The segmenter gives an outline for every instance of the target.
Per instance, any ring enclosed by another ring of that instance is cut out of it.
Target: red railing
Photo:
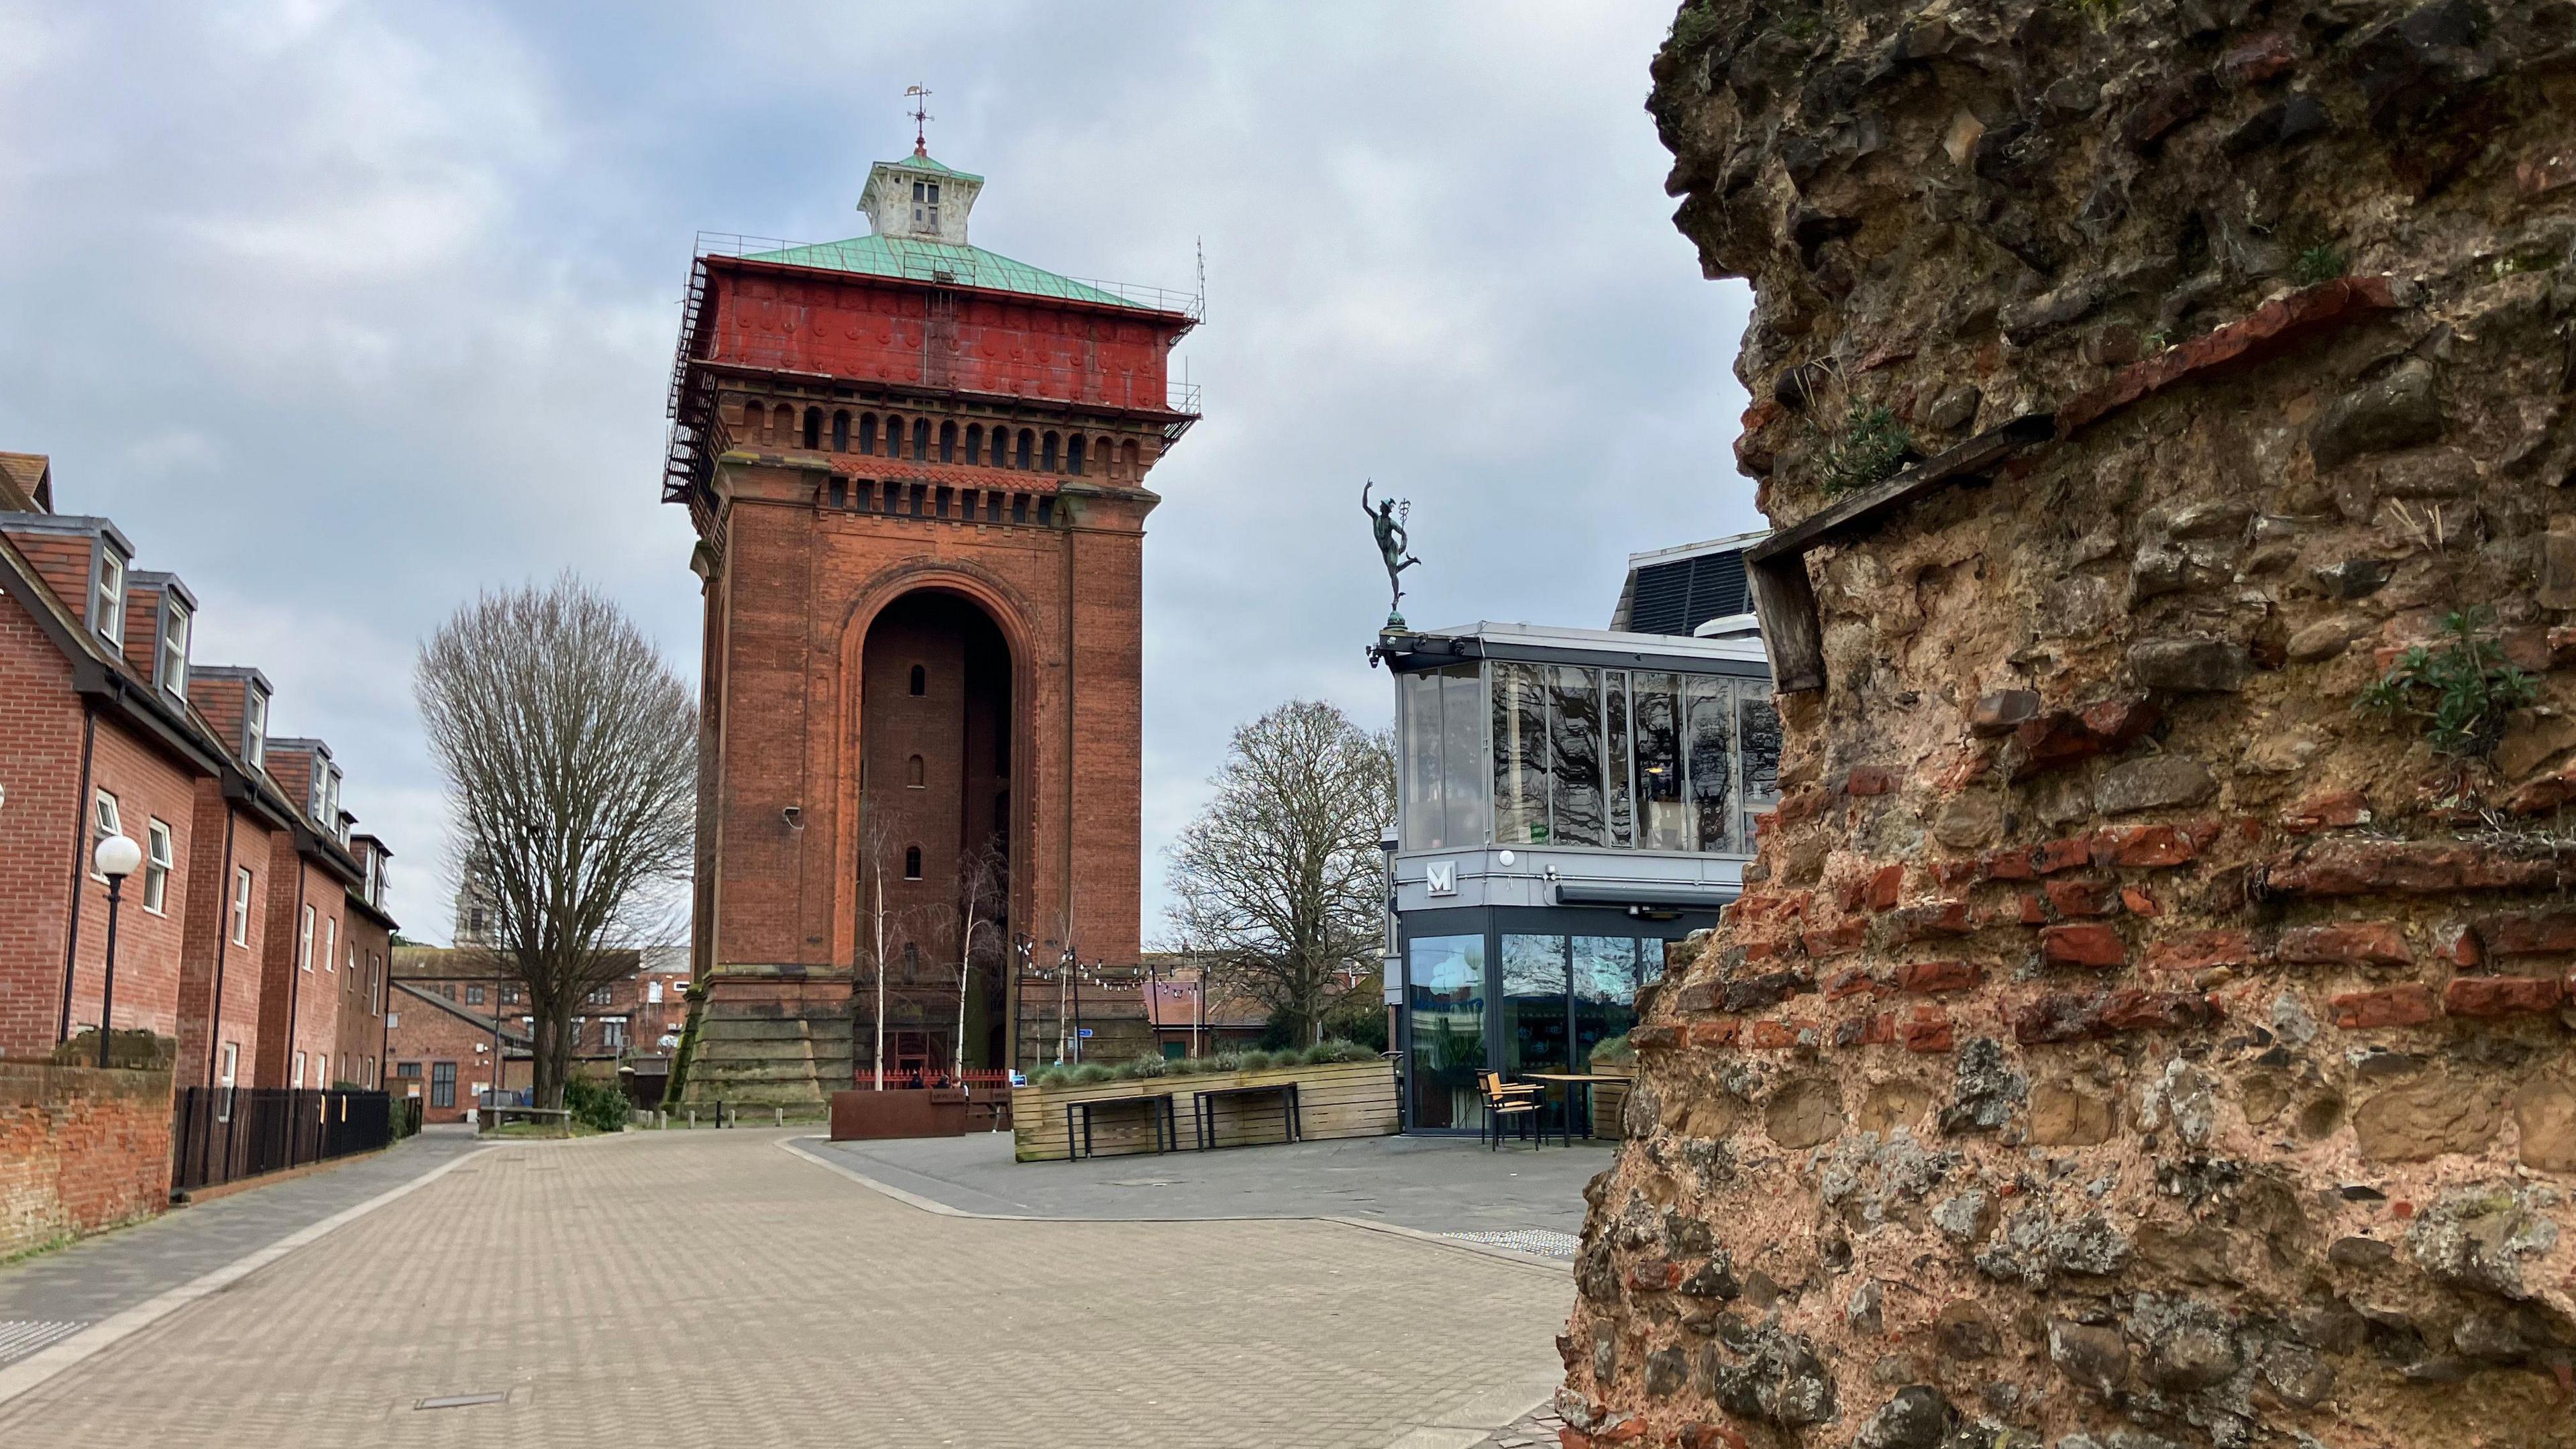
[[[967,1069],[961,1073],[945,1068],[889,1068],[884,1072],[883,1087],[889,1090],[913,1090],[929,1087],[952,1087],[962,1085],[972,1090],[1007,1090],[1011,1085],[1011,1072],[1007,1069]],[[858,1071],[854,1087],[858,1090],[875,1090],[878,1086],[874,1069],[862,1066]]]

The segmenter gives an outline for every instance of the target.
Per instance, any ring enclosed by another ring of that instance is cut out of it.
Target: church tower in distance
[[[1053,1049],[1054,988],[1020,1010],[1020,962],[1137,960],[1140,899],[1141,565],[1148,471],[1195,420],[1194,400],[1167,380],[1170,349],[1197,321],[1194,298],[1075,281],[973,246],[968,225],[984,179],[943,166],[918,145],[911,156],[873,166],[862,201],[870,235],[816,246],[701,235],[691,275],[672,386],[664,499],[690,510],[704,598],[703,706],[692,966],[707,992],[686,1099],[811,1108],[875,1071],[880,1030],[887,1077],[1026,1067]]]

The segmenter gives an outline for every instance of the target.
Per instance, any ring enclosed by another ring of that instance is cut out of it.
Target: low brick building
[[[525,991],[486,951],[476,947],[443,948],[405,945],[391,952],[394,1007],[383,1049],[392,1090],[399,1095],[420,1095],[428,1121],[460,1120],[472,1109],[476,1094],[494,1083],[492,1050],[497,1039],[504,1068],[497,1084],[506,1091],[525,1091],[532,1082],[528,1051],[535,1030]],[[625,1082],[630,1073],[656,1079],[667,1072],[668,1045],[684,1024],[689,976],[685,950],[658,948],[626,953],[627,971],[589,994],[571,1023],[575,1075]]]
[[[0,738],[0,901],[0,1056],[39,1057],[101,1022],[177,1041],[176,1086],[376,1086],[381,1074],[384,975],[394,923],[385,910],[387,848],[374,837],[353,834],[327,745],[270,736],[271,685],[256,668],[197,664],[191,652],[198,601],[178,575],[139,569],[136,544],[113,520],[57,512],[49,462],[37,455],[0,454]],[[96,841],[114,832],[138,842],[144,865],[122,885],[111,1009],[106,970],[108,886],[89,866]]]

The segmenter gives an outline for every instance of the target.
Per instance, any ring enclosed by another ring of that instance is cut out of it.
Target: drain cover
[[[70,1336],[87,1325],[80,1322],[20,1320],[0,1320],[0,1364],[5,1364],[31,1355],[54,1343]]]
[[[436,1396],[420,1399],[415,1405],[416,1410],[428,1410],[479,1406],[507,1402],[507,1392],[482,1392]]]
[[[1552,1258],[1573,1259],[1580,1250],[1580,1238],[1558,1231],[1538,1229],[1512,1229],[1514,1230],[1450,1232],[1442,1236]]]

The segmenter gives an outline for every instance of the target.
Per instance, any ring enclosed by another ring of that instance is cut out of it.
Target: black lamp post
[[[94,850],[93,865],[108,882],[108,921],[97,1061],[101,1069],[109,1067],[114,977],[122,882],[142,864],[142,850],[135,841],[120,834],[101,838]]]

